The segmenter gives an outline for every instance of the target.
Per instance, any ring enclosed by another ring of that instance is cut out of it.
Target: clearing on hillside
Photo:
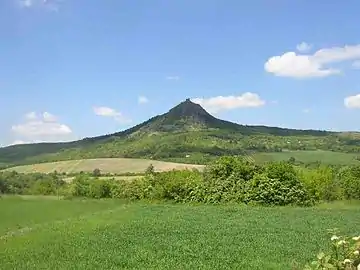
[[[8,171],[16,171],[20,173],[32,173],[36,172],[45,173],[50,173],[56,170],[58,172],[74,173],[82,171],[87,172],[92,172],[96,168],[100,169],[102,173],[140,173],[145,171],[147,167],[151,164],[154,166],[155,171],[164,171],[186,169],[198,169],[200,170],[205,166],[201,165],[186,164],[167,162],[152,160],[139,159],[121,158],[103,158],[99,159],[93,159],[75,160],[54,162],[12,167],[5,170]]]

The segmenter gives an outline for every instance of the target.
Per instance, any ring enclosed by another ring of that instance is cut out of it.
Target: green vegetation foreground
[[[295,261],[301,265],[314,259],[316,254],[328,241],[327,229],[337,227],[343,232],[349,234],[360,224],[359,205],[343,204],[330,204],[309,208],[287,207],[252,207],[228,205],[222,206],[171,204],[125,203],[112,200],[64,200],[24,199],[13,197],[0,199],[0,216],[5,218],[0,219],[0,260],[2,269],[252,269],[290,269]]]

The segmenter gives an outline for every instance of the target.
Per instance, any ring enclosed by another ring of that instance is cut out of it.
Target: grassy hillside
[[[69,143],[49,143],[13,146],[0,149],[0,164],[7,166],[66,160],[70,160],[102,158],[139,158],[163,160],[190,163],[203,164],[216,157],[224,155],[252,155],[256,153],[284,152],[301,150],[306,151],[322,150],[327,151],[360,153],[360,137],[358,133],[340,133],[312,130],[300,130],[261,126],[246,126],[218,119],[207,113],[201,106],[186,100],[163,115],[156,116],[142,123],[122,132],[86,139]]]
[[[75,160],[65,161],[18,166],[4,170],[15,171],[22,173],[32,173],[36,172],[45,173],[50,173],[54,171],[61,172],[72,173],[84,171],[85,172],[91,172],[96,168],[100,169],[102,173],[116,173],[120,174],[129,172],[134,173],[141,173],[145,171],[147,167],[151,164],[154,166],[155,171],[168,171],[174,169],[190,169],[194,168],[201,169],[204,167],[199,165],[184,164],[151,160],[118,158],[106,158],[102,159]]]
[[[252,157],[256,162],[263,163],[261,162],[276,161],[288,160],[293,157],[297,162],[307,163],[311,163],[320,161],[325,164],[338,165],[343,165],[360,164],[360,161],[357,159],[358,155],[354,153],[346,153],[327,151],[318,150],[314,151],[287,151],[275,153],[255,153]]]
[[[314,259],[320,248],[326,245],[329,241],[327,229],[336,227],[346,234],[352,235],[356,233],[360,219],[358,212],[359,205],[339,204],[328,204],[312,208],[282,207],[265,208],[261,207],[249,207],[229,205],[225,206],[201,206],[135,203],[127,204],[110,200],[74,200],[70,201],[62,200],[27,199],[9,197],[0,200],[0,230],[1,269],[161,269],[291,269],[294,261],[302,265]]]
[[[16,164],[32,164],[42,162],[47,162],[65,160],[91,159],[98,158],[140,158],[161,160],[197,164],[205,164],[210,160],[219,156],[226,155],[253,155],[256,153],[271,153],[275,152],[279,153],[284,152],[284,156],[289,154],[289,151],[311,151],[322,150],[328,152],[352,152],[355,157],[360,150],[358,146],[349,144],[346,138],[342,138],[333,136],[292,136],[256,135],[244,135],[240,133],[232,133],[219,130],[210,131],[206,130],[202,131],[191,131],[187,132],[147,134],[140,137],[110,138],[100,143],[96,143],[83,147],[64,149],[55,153],[38,155],[13,162]]]

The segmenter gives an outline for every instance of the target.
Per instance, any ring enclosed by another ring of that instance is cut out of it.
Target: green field
[[[152,160],[123,158],[104,158],[100,159],[94,159],[74,160],[45,163],[12,167],[6,170],[10,171],[14,170],[21,173],[30,173],[34,172],[49,173],[54,171],[70,173],[74,173],[83,171],[86,172],[92,172],[96,167],[104,173],[115,173],[119,174],[131,172],[132,173],[141,173],[145,171],[147,167],[151,164],[154,166],[155,171],[166,171],[174,169],[189,169],[196,168],[200,169],[204,167],[200,165],[185,164]]]
[[[328,242],[327,229],[336,227],[351,235],[359,232],[360,216],[358,212],[359,204],[331,204],[310,208],[297,208],[293,207],[271,208],[236,206],[201,206],[161,204],[129,203],[112,200],[75,200],[71,201],[28,197],[3,197],[0,201],[0,253],[1,269],[253,269],[291,269],[292,262],[296,261],[302,264],[312,259],[323,245]]]
[[[255,161],[259,162],[276,161],[287,160],[291,157],[293,157],[297,160],[305,163],[309,163],[319,161],[326,164],[343,165],[356,164],[360,164],[360,162],[355,159],[358,155],[353,153],[343,153],[339,152],[325,151],[318,150],[316,151],[287,151],[271,153],[256,153],[251,156]]]

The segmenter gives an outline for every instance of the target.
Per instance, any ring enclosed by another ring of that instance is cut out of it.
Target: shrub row
[[[257,165],[236,157],[221,157],[205,168],[204,173],[196,170],[175,171],[156,173],[151,166],[146,170],[145,177],[140,177],[134,180],[125,180],[119,181],[109,178],[97,178],[101,173],[97,171],[96,176],[88,174],[78,174],[71,183],[67,183],[62,180],[63,176],[56,173],[46,175],[40,174],[30,174],[24,175],[13,172],[0,174],[0,192],[15,194],[59,194],[68,197],[115,198],[134,200],[165,200],[177,202],[198,202],[215,204],[220,203],[238,203],[268,205],[294,205],[309,206],[319,201],[360,199],[360,166],[333,167],[321,166],[313,169],[298,167],[288,162],[274,162],[263,165]]]

